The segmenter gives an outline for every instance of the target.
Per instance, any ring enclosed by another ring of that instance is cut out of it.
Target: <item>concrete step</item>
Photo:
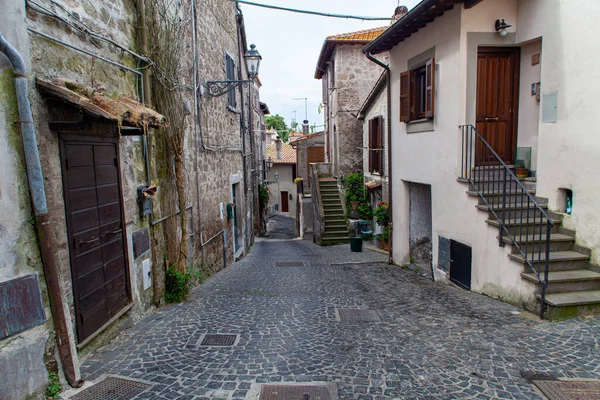
[[[340,201],[339,197],[324,197],[323,196],[322,201],[325,204],[329,204],[333,203],[337,204],[341,204]]]
[[[578,270],[556,271],[550,271],[548,274],[548,282],[547,293],[556,293],[582,291],[595,290],[600,290],[600,274],[596,272],[586,269],[580,269]],[[536,275],[532,273],[527,273],[523,272],[521,275],[523,279],[533,282],[537,285],[538,293],[541,293],[541,285]],[[542,279],[544,279],[544,274],[541,274]]]
[[[512,239],[507,236],[503,236],[503,243],[512,245],[514,239],[524,252],[531,253],[539,252],[540,251],[545,252],[546,244],[546,234],[539,235],[527,234],[528,233],[525,228],[521,231],[517,231],[515,236]],[[574,239],[575,237],[556,232],[551,234],[550,239],[550,251],[567,251],[573,249]],[[512,253],[517,254],[519,250],[513,245]]]
[[[545,318],[552,320],[560,320],[580,316],[597,314],[600,313],[600,290],[589,290],[587,291],[579,291],[547,294],[546,299],[547,309],[545,313]],[[535,296],[541,301],[541,294]]]
[[[517,210],[538,209],[531,201],[528,205],[526,199],[523,203],[519,202],[508,203],[503,207],[501,203],[491,204],[491,208],[495,211],[501,211],[504,207],[507,210]],[[484,204],[479,204],[475,206],[480,210],[488,211],[489,207]],[[546,210],[548,207],[547,203],[539,204],[542,209]]]
[[[549,271],[559,271],[583,269],[587,269],[588,263],[591,256],[570,250],[572,251],[555,251],[549,253]],[[543,271],[545,267],[546,254],[533,253],[533,254],[528,255],[528,260],[533,263],[534,267],[538,268]],[[509,258],[517,262],[524,264],[526,273],[530,272],[529,268],[526,263],[525,258],[520,254],[508,254]]]
[[[347,224],[333,223],[328,223],[326,220],[325,223],[325,230],[326,232],[331,230],[331,231],[335,230],[336,231],[343,231],[347,232],[348,231],[348,227]]]
[[[534,234],[545,233],[547,229],[546,219],[536,218],[520,218],[516,219],[512,219],[506,220],[504,224],[507,230],[514,236],[523,233]],[[559,219],[551,219],[554,225],[551,229],[551,232],[558,232],[558,226],[562,221]],[[500,224],[498,220],[494,219],[487,219],[486,223],[494,227],[499,227]]]

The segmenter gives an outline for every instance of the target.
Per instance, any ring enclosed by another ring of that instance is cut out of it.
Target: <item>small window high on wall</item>
[[[435,77],[435,58],[431,58],[413,67],[408,71],[403,72],[400,76],[400,122],[408,122],[422,120],[430,120],[434,118]]]

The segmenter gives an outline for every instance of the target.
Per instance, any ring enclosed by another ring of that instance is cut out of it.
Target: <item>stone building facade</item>
[[[368,95],[381,74],[381,67],[369,60],[362,52],[362,48],[372,40],[379,36],[387,27],[366,30],[336,35],[327,37],[323,45],[317,65],[315,78],[323,81],[322,89],[325,120],[326,159],[333,164],[335,175],[352,173],[362,169],[362,123],[356,119],[356,115],[364,100]]]
[[[173,178],[174,162],[166,157],[165,123],[152,111],[153,79],[145,79],[145,71],[157,72],[145,56],[140,8],[150,7],[161,0],[117,0],[109,3],[86,0],[31,0],[9,4],[0,16],[3,37],[23,57],[29,84],[28,96],[33,116],[51,230],[51,254],[60,290],[51,290],[41,248],[46,238],[38,238],[31,200],[14,79],[14,65],[0,53],[0,152],[4,155],[0,161],[0,212],[4,217],[0,225],[0,294],[13,293],[17,285],[26,285],[34,295],[25,303],[14,302],[30,317],[26,325],[10,324],[0,332],[0,389],[5,399],[42,398],[49,372],[57,371],[62,381],[77,386],[80,382],[79,363],[90,353],[116,336],[119,332],[165,302],[165,269],[176,260],[168,241],[181,236],[181,213],[187,213],[187,267],[207,277],[223,268],[248,251],[254,236],[257,177],[251,171],[261,162],[252,146],[260,146],[261,114],[257,84],[237,85],[230,96],[210,97],[206,81],[228,80],[226,57],[233,61],[234,80],[249,80],[243,57],[248,48],[242,13],[233,3],[214,0],[202,2],[181,1],[171,12],[182,19],[181,36],[186,51],[181,59],[182,81],[175,90],[181,91],[185,125],[183,163],[184,167],[186,207],[180,211]],[[147,215],[141,216],[138,188],[158,187]],[[90,273],[107,276],[113,263],[123,270],[114,280],[87,279]],[[100,98],[120,109],[103,110],[98,104]],[[65,326],[64,336],[55,328],[61,320]],[[59,312],[54,307],[56,298],[64,302]],[[158,118],[153,124],[142,118],[147,115]],[[0,313],[10,320],[9,310],[5,307]],[[92,266],[86,257],[98,259]],[[77,196],[88,190],[89,196]]]

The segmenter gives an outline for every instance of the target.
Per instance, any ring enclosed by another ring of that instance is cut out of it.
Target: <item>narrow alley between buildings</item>
[[[481,295],[433,282],[412,272],[383,263],[384,256],[376,252],[351,253],[348,245],[319,247],[308,241],[263,240],[256,243],[249,256],[225,269],[195,290],[188,302],[163,309],[142,321],[87,359],[81,368],[86,381],[98,380],[106,374],[132,378],[153,385],[135,399],[197,399],[258,398],[261,385],[289,383],[303,385],[326,384],[340,399],[449,399],[453,398],[510,399],[542,399],[521,375],[528,371],[560,377],[591,378],[600,371],[598,352],[598,318],[551,323],[525,318],[519,309]],[[209,334],[234,335],[231,346],[202,346]],[[372,310],[358,314],[346,310]]]

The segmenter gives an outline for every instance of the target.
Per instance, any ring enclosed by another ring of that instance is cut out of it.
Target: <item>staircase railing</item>
[[[551,229],[554,225],[553,221],[504,161],[476,129],[473,125],[460,125],[462,135],[461,178],[468,180],[499,224],[498,245],[504,248],[506,236],[512,242],[538,280],[541,286],[540,303],[540,319],[544,316],[546,291],[548,284],[548,277]]]

